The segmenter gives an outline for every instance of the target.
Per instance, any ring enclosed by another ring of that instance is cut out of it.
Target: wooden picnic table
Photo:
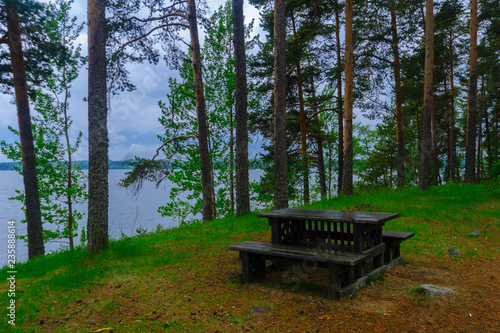
[[[312,247],[321,246],[328,249],[361,253],[383,243],[382,230],[385,222],[398,217],[398,214],[390,213],[367,212],[301,209],[289,208],[256,214],[257,216],[267,218],[272,230],[272,244],[285,244]]]
[[[265,260],[270,260],[273,266],[280,266],[282,262],[310,264],[328,269],[329,285],[329,296],[336,298],[343,297],[368,284],[370,280],[375,278],[391,267],[400,264],[402,260],[399,248],[401,242],[412,237],[413,232],[387,231],[382,230],[384,223],[400,216],[393,213],[363,212],[352,212],[327,210],[294,209],[288,208],[256,214],[260,217],[267,218],[272,230],[271,243],[247,241],[229,246],[230,250],[239,251],[242,264],[242,282],[251,282],[256,278],[265,276],[266,270]],[[372,264],[368,265],[369,260]]]

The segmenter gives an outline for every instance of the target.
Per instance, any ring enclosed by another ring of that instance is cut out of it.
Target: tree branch
[[[181,135],[172,138],[162,144],[157,150],[155,156],[151,159],[153,160],[158,156],[160,151],[164,146],[173,141],[184,138],[197,138],[197,136],[195,135]]]
[[[324,108],[326,109],[322,109],[316,112],[310,117],[309,118],[309,119],[313,119],[319,114],[325,111],[337,111],[338,113],[338,109],[336,108]]]
[[[179,23],[168,23],[170,24],[166,24],[158,26],[154,28],[147,33],[132,40],[122,45],[116,52],[122,52],[125,48],[127,46],[141,39],[146,37],[156,30],[170,26],[179,26],[189,29],[189,26],[185,24]]]
[[[0,39],[0,44],[7,44],[8,42],[8,33],[5,33]]]
[[[189,19],[187,15],[179,13],[170,13],[162,16],[156,17],[152,17],[144,19],[141,19],[134,16],[129,18],[124,18],[120,16],[116,16],[120,19],[124,21],[129,21],[129,22],[133,20],[145,23],[148,22],[156,21],[165,19],[169,17],[179,17],[183,18],[187,21]]]
[[[381,57],[374,54],[368,53],[361,53],[363,54],[356,55],[355,58],[356,59],[362,56],[368,57],[372,57],[390,64],[390,65],[394,66],[394,63],[391,61],[387,59]],[[366,66],[366,63],[365,64]]]

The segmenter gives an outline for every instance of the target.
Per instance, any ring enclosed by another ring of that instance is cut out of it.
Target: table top
[[[322,210],[302,209],[287,208],[284,209],[261,213],[257,214],[257,217],[272,218],[278,219],[301,220],[321,221],[344,222],[349,222],[363,224],[377,224],[397,218],[400,215],[393,213],[363,212],[349,211]]]

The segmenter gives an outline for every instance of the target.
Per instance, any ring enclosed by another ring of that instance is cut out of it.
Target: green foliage
[[[87,198],[85,181],[85,176],[80,168],[71,164],[71,155],[78,150],[82,136],[81,131],[72,146],[69,141],[69,129],[72,123],[68,113],[70,93],[69,88],[72,82],[77,78],[79,69],[84,64],[84,59],[81,55],[81,47],[73,45],[83,28],[83,24],[77,24],[76,19],[69,16],[72,1],[59,0],[54,3],[48,5],[48,9],[52,14],[46,22],[46,32],[53,45],[58,45],[58,51],[50,62],[53,73],[46,78],[48,94],[37,90],[34,109],[36,114],[32,117],[32,126],[36,160],[40,202],[43,223],[48,223],[52,226],[43,229],[43,237],[45,242],[58,239],[68,238],[72,246],[72,239],[78,235],[78,221],[83,218],[83,214],[72,208],[72,204],[84,202]],[[0,141],[0,150],[8,158],[14,161],[21,161],[20,142],[10,143]],[[8,199],[21,201],[25,210],[25,199],[24,191],[16,190],[17,195]],[[10,131],[15,135],[19,135],[19,131],[9,126]],[[21,167],[15,166],[16,171],[22,175]],[[18,236],[26,240],[27,236]]]
[[[167,157],[163,160],[154,160],[136,159],[132,164],[135,169],[127,173],[127,178],[122,181],[121,185],[127,187],[133,186],[137,191],[144,180],[159,182],[167,180],[173,184],[169,196],[169,201],[157,210],[164,216],[169,216],[180,223],[195,218],[202,210],[202,193],[199,151],[197,140],[198,129],[193,88],[193,74],[191,64],[186,62],[180,71],[181,81],[170,78],[169,83],[170,92],[165,102],[159,101],[162,116],[158,119],[165,129],[165,134],[157,136],[162,143],[161,152]],[[208,22],[208,32],[202,49],[204,89],[206,102],[209,131],[209,146],[213,172],[215,205],[217,217],[233,214],[234,200],[234,152],[234,92],[235,88],[232,28],[232,13],[231,2],[228,1],[215,12]],[[247,27],[247,37],[251,28]]]

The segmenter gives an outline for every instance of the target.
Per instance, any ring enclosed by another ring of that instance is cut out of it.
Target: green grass
[[[64,311],[65,304],[73,304],[78,300],[99,297],[89,293],[95,288],[114,288],[123,283],[121,292],[125,294],[134,292],[126,288],[138,283],[137,278],[145,285],[159,283],[145,273],[165,274],[162,283],[183,283],[184,289],[195,288],[198,281],[185,281],[184,271],[188,270],[201,276],[208,268],[206,262],[212,261],[226,251],[227,245],[247,240],[254,240],[270,230],[266,220],[251,214],[246,216],[220,219],[203,223],[185,224],[177,228],[110,241],[109,249],[99,254],[90,255],[82,248],[52,254],[16,265],[17,272],[16,301],[17,307],[16,322],[21,331],[36,331],[37,327],[32,324],[42,311],[47,316],[57,316]],[[385,229],[415,232],[415,237],[403,243],[401,251],[409,256],[428,257],[444,255],[449,247],[457,248],[464,256],[491,258],[499,255],[500,233],[500,188],[498,184],[480,185],[450,184],[424,191],[411,188],[361,193],[350,197],[344,197],[313,203],[303,207],[316,209],[355,210],[398,213],[400,218],[387,222]],[[114,310],[118,303],[113,299],[103,299],[94,307],[94,311],[103,312]],[[224,289],[233,289],[240,284],[235,278],[226,281],[226,287],[221,287],[222,293],[217,296],[220,302],[224,302]],[[181,325],[183,318],[169,324],[167,331]],[[467,234],[475,230],[481,231],[479,238],[468,238]],[[0,304],[8,304],[7,293],[1,293]],[[315,285],[308,285],[305,289],[314,294],[318,292]],[[199,295],[200,302],[212,302],[209,296]],[[0,331],[11,329],[4,320],[0,324]],[[5,266],[0,272],[3,281],[9,269]],[[230,321],[241,321],[240,317],[233,316]],[[193,323],[193,329],[198,330],[200,324]],[[3,282],[1,289],[6,290],[7,283]]]

